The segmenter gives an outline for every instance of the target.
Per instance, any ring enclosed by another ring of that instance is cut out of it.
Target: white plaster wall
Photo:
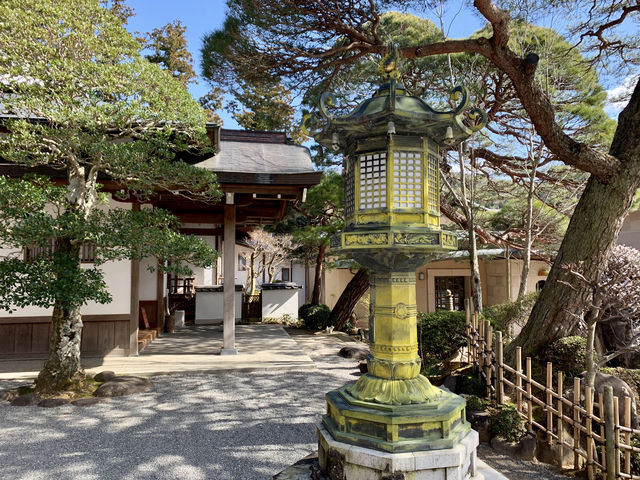
[[[624,222],[617,243],[633,247],[640,250],[640,210],[629,213]]]
[[[218,323],[223,320],[223,292],[201,292],[196,292],[196,308],[195,321],[197,325],[205,324]],[[241,318],[242,310],[242,292],[236,291],[234,296],[235,304],[235,318],[238,322]]]
[[[280,289],[276,290],[262,290],[262,318],[280,318],[284,315],[288,315],[293,319],[297,319],[299,303],[298,298],[300,290],[298,289]]]
[[[94,302],[90,302],[81,309],[83,314],[101,315],[110,314],[130,314],[131,264],[130,260],[121,260],[123,261],[107,262],[99,267],[104,273],[104,279],[107,285],[108,291],[112,297],[112,302],[106,305],[98,304]],[[6,311],[0,310],[0,317],[10,315],[18,317],[35,316],[50,316],[53,309],[48,309],[29,306],[18,310],[10,314]],[[108,205],[97,205],[99,209],[106,210],[110,208],[121,208],[127,210],[131,209],[130,203],[116,201],[110,198]],[[0,248],[0,257],[5,257],[10,254],[15,254],[22,258],[22,251],[20,250],[5,248]],[[83,268],[91,268],[93,264],[83,264]]]
[[[139,301],[145,301],[156,300],[157,268],[157,262],[155,258],[146,258],[140,261],[139,278]],[[151,272],[148,267],[153,267],[155,271]]]

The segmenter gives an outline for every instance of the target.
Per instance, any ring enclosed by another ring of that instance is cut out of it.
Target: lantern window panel
[[[360,209],[381,208],[386,208],[386,192],[387,188],[386,181],[386,152],[381,153],[359,155],[360,167],[360,193],[359,197]]]
[[[394,195],[394,208],[422,208],[423,182],[421,171],[421,160],[422,156],[421,152],[405,151],[396,151],[394,154],[394,181],[396,188]]]
[[[439,197],[439,189],[438,166],[438,159],[435,155],[430,153],[428,156],[427,169],[428,192],[427,197],[427,206],[430,211],[439,211],[440,206]]]
[[[349,216],[353,215],[354,211],[355,198],[354,189],[355,178],[354,171],[354,162],[353,158],[348,158],[345,163],[345,169],[344,173],[345,181],[345,215]]]

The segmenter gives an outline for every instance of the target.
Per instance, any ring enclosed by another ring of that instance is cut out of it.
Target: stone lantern
[[[475,476],[475,454],[477,435],[465,420],[465,399],[433,386],[420,372],[421,364],[418,352],[415,270],[427,262],[430,254],[457,249],[456,236],[439,228],[439,165],[441,148],[458,144],[486,124],[486,114],[478,109],[469,110],[466,90],[460,86],[453,89],[453,99],[459,104],[450,111],[436,111],[418,97],[409,96],[399,81],[398,58],[395,49],[380,63],[386,81],[373,96],[342,117],[331,116],[327,110],[333,98],[326,94],[320,98],[319,112],[305,118],[305,125],[319,143],[343,155],[343,174],[345,182],[345,231],[332,239],[332,249],[339,250],[371,271],[370,355],[367,360],[368,370],[358,381],[326,394],[327,410],[318,429],[320,465],[324,471],[341,471],[345,480],[353,478],[382,479],[392,474],[412,473],[405,478],[455,478],[460,480]]]

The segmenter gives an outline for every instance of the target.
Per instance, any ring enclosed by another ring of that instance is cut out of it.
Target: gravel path
[[[5,403],[0,404],[0,480],[143,480],[147,479],[214,480],[265,480],[317,449],[315,427],[325,409],[324,393],[359,377],[356,361],[340,358],[336,354],[343,342],[338,335],[301,335],[296,331],[289,332],[316,363],[318,370],[283,371],[263,370],[222,374],[166,376],[153,377],[155,388],[147,393],[114,399],[110,402],[83,408],[69,406],[47,409],[36,407],[12,407]],[[547,470],[520,465],[486,447],[480,456],[512,480],[559,480]],[[0,390],[21,384],[17,382],[0,381]]]

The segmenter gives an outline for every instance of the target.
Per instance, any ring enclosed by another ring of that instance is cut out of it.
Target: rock
[[[93,378],[96,382],[98,382],[102,383],[111,380],[116,377],[116,376],[115,372],[111,371],[102,371],[95,375]]]
[[[36,405],[44,399],[40,395],[36,394],[24,394],[26,395],[17,396],[11,403],[11,405],[16,406],[27,406]]]
[[[358,365],[360,372],[363,373],[363,374],[368,372],[368,365],[366,361],[361,361]]]
[[[519,444],[507,441],[496,436],[494,436],[490,442],[491,447],[499,453],[509,456],[515,456],[515,454]]]
[[[458,375],[454,375],[448,374],[444,379],[441,386],[447,387],[446,388],[450,391],[456,393],[459,391],[458,388],[458,381],[459,377]]]
[[[550,445],[545,441],[538,441],[537,452],[537,459],[541,462],[546,463],[561,468],[574,469],[574,454],[572,449],[557,443]],[[584,467],[586,460],[581,454],[579,459],[578,470]],[[583,451],[585,457],[587,453]]]
[[[10,390],[6,390],[0,391],[0,401],[4,401],[11,402],[18,396],[18,394],[17,390],[13,389],[8,389]]]
[[[80,398],[72,401],[71,404],[78,407],[83,407],[90,406],[110,401],[110,398],[106,397],[88,397],[84,398]]]
[[[521,459],[527,461],[531,461],[535,459],[536,448],[537,440],[535,434],[532,432],[528,432],[520,441],[515,452],[516,456]]]
[[[137,393],[141,393],[149,390],[153,385],[150,379],[146,378],[131,376],[117,376],[104,383],[98,388],[94,394],[97,397],[111,397],[127,395]]]
[[[479,436],[479,441],[485,443],[489,443],[492,436],[490,432],[491,419],[491,415],[487,412],[483,411],[470,411],[466,413],[472,428],[478,432]]]
[[[338,353],[339,356],[346,358],[352,358],[358,360],[365,360],[369,352],[368,346],[357,344],[349,345],[342,347]]]
[[[635,399],[631,387],[623,380],[617,377],[599,372],[597,372],[594,381],[594,390],[600,395],[604,395],[604,386],[611,386],[613,390],[613,395],[619,397],[620,405],[624,405],[623,397],[627,396],[631,398],[631,428],[638,429],[638,419]],[[619,420],[621,424],[624,424],[624,409],[620,407],[619,414]],[[594,407],[600,407],[597,403]]]
[[[42,400],[38,403],[38,406],[44,408],[51,408],[60,406],[68,404],[70,402],[66,399],[57,397],[55,398],[46,398]]]

